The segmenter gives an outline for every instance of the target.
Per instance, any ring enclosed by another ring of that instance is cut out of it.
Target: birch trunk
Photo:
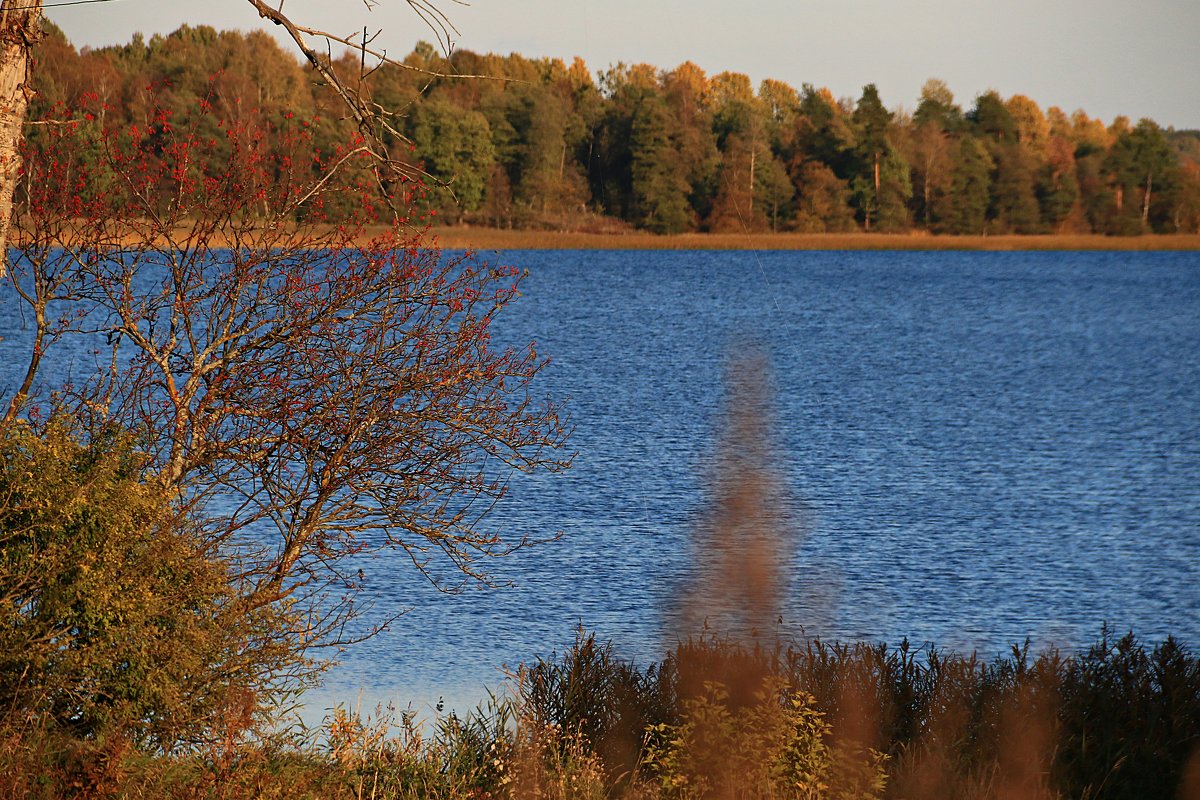
[[[28,83],[31,48],[40,36],[41,3],[30,0],[0,0],[0,278],[6,274],[7,262],[7,234],[12,211],[14,190],[20,166],[20,146],[27,109],[32,90]]]
[[[1148,228],[1148,220],[1151,200],[1153,181],[1153,173],[1149,173],[1147,176],[1142,209],[1142,222],[1144,228]]]

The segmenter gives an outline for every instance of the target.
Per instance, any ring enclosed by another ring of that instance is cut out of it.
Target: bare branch
[[[63,387],[56,408],[85,436],[117,427],[138,432],[151,471],[189,507],[206,507],[212,516],[207,531],[214,547],[238,548],[252,528],[256,545],[238,559],[247,607],[321,599],[322,587],[342,585],[344,559],[381,546],[401,550],[443,590],[490,579],[487,561],[534,541],[528,536],[503,537],[486,529],[482,514],[507,492],[511,470],[560,470],[570,461],[558,453],[569,433],[555,406],[533,401],[528,389],[546,362],[531,348],[496,348],[489,339],[492,322],[518,294],[516,270],[447,257],[398,226],[365,241],[361,226],[377,203],[359,182],[376,155],[357,139],[314,173],[292,173],[284,164],[312,163],[311,138],[298,138],[297,150],[274,151],[253,146],[256,134],[232,129],[222,143],[180,127],[156,133],[126,130],[106,135],[105,147],[86,151],[83,128],[53,128],[43,150],[32,150],[28,168],[31,215],[20,230],[33,276],[61,274],[74,302],[87,308],[90,329],[107,334],[108,365],[78,387]],[[367,204],[363,212],[327,222],[315,213],[326,203],[342,209],[349,200]],[[79,195],[77,187],[106,187]]]

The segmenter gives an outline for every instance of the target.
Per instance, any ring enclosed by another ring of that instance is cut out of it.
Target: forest
[[[837,98],[827,89],[766,79],[756,88],[747,75],[727,71],[710,76],[689,61],[667,71],[647,64],[615,65],[594,73],[583,61],[455,52],[447,57],[423,42],[397,64],[373,65],[348,51],[332,65],[390,115],[385,143],[424,177],[416,200],[423,220],[506,228],[595,231],[637,229],[655,233],[796,231],[808,233],[862,231],[968,234],[1102,233],[1113,236],[1200,231],[1200,131],[1165,129],[1152,120],[1118,117],[1108,125],[1081,110],[1043,109],[1030,97],[983,91],[966,108],[938,78],[927,81],[912,111],[887,106],[872,83],[856,98]],[[330,154],[355,131],[336,95],[267,34],[185,26],[166,36],[134,36],[128,45],[78,50],[51,25],[36,64],[31,119],[73,119],[107,130],[153,126],[152,116],[165,108],[173,124],[208,126],[217,139],[222,121],[279,128],[302,126]],[[46,130],[35,125],[28,139],[35,148]]]

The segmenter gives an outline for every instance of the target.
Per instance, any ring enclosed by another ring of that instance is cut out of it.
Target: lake
[[[784,632],[850,640],[926,643],[995,655],[1030,636],[1035,646],[1086,647],[1105,623],[1155,641],[1171,633],[1200,647],[1200,253],[658,252],[528,251],[495,256],[531,271],[500,332],[514,343],[532,339],[553,359],[541,385],[550,396],[569,399],[578,457],[568,474],[519,480],[490,522],[513,535],[562,534],[562,538],[495,563],[496,573],[512,587],[440,597],[408,572],[376,561],[371,591],[380,610],[413,609],[386,633],[354,649],[331,677],[327,695],[416,699],[474,697],[500,680],[499,667],[568,647],[577,624],[615,642],[618,651],[643,663],[658,656],[679,630],[672,617],[696,561],[694,534],[712,506],[711,468],[723,432],[726,367],[744,351],[758,349],[768,360],[774,465],[788,493],[796,535],[781,610]]]
[[[788,574],[778,611],[784,634],[924,644],[996,654],[1029,636],[1035,646],[1086,647],[1105,625],[1155,641],[1171,633],[1200,647],[1200,253],[524,251],[492,256],[530,271],[522,296],[499,321],[499,341],[534,341],[553,358],[539,385],[548,396],[568,401],[578,456],[565,475],[520,477],[488,522],[512,537],[562,537],[495,562],[493,572],[510,586],[448,597],[432,590],[397,556],[364,564],[377,616],[409,609],[390,630],[352,649],[312,701],[316,706],[356,696],[424,705],[440,696],[460,706],[500,683],[500,668],[568,647],[578,624],[614,642],[618,652],[643,663],[656,658],[676,635],[679,599],[706,553],[693,540],[712,506],[714,468],[726,426],[727,368],[750,352],[764,355],[771,413],[767,437],[793,535],[781,557]]]

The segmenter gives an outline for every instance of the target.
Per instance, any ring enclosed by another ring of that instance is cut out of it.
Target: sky
[[[1056,105],[1069,113],[1078,108],[1109,123],[1115,116],[1150,117],[1163,126],[1200,129],[1200,0],[901,0],[470,0],[434,0],[456,26],[455,47],[477,51],[584,59],[594,72],[617,63],[645,62],[666,70],[690,59],[712,74],[726,70],[747,73],[755,82],[772,77],[798,88],[805,83],[829,87],[837,97],[859,97],[864,84],[875,82],[887,107],[914,110],[924,81],[934,76],[946,82],[966,110],[977,95],[992,88],[1004,96],[1026,94],[1044,108]],[[77,47],[127,43],[133,32],[167,33],[185,23],[246,30],[263,24],[247,0],[115,0],[49,7],[60,0],[47,0],[47,14]],[[361,0],[287,0],[284,9],[295,21],[343,35],[364,29],[382,30],[375,44],[400,57],[418,41],[435,38],[406,0],[371,0],[372,10]]]

